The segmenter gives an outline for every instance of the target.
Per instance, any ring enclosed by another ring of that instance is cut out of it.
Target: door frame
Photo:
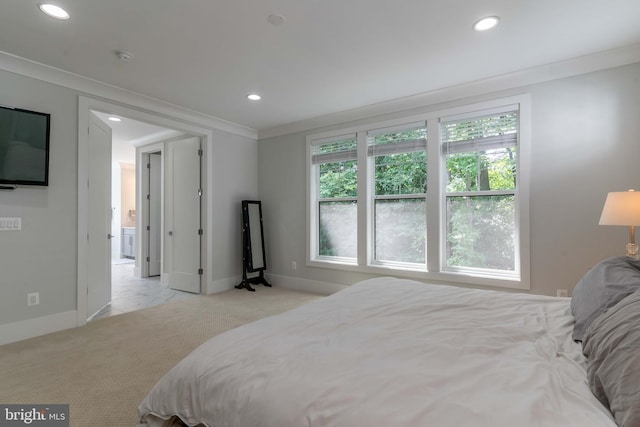
[[[137,243],[136,259],[140,259],[141,265],[136,264],[135,273],[136,277],[149,278],[149,266],[145,259],[149,256],[148,229],[147,231],[149,213],[145,196],[149,191],[149,177],[147,168],[145,166],[149,161],[149,157],[151,153],[160,153],[162,160],[161,183],[164,205],[164,173],[165,145],[163,141],[138,147],[136,149],[136,164],[140,165],[136,173],[136,203],[138,207],[139,216],[137,217],[142,233],[136,233],[141,235]],[[164,256],[161,256],[161,280],[164,284],[163,266],[164,262]],[[161,209],[161,229],[164,230],[164,209]],[[161,230],[161,254],[164,250],[164,234]]]
[[[165,161],[163,150],[153,152],[147,152],[143,154],[144,163],[148,165],[146,170],[141,171],[144,178],[142,183],[143,191],[141,192],[142,204],[147,210],[143,210],[144,216],[141,223],[141,228],[146,234],[142,240],[141,245],[145,255],[141,259],[144,264],[142,271],[142,277],[162,276],[164,260],[164,244],[163,240],[164,234],[164,206],[166,199],[164,188],[164,159]],[[152,265],[158,269],[156,274],[152,274],[151,267]],[[157,220],[157,224],[152,222],[152,215]],[[160,259],[153,259],[153,253]],[[155,204],[156,198],[159,199],[159,204]]]
[[[88,141],[89,111],[96,111],[123,116],[201,137],[203,150],[202,179],[204,189],[202,204],[202,225],[205,236],[201,249],[201,254],[203,258],[202,293],[207,293],[209,286],[212,281],[213,259],[212,253],[213,243],[211,214],[213,210],[213,160],[213,129],[194,124],[186,118],[173,117],[165,115],[160,115],[148,110],[144,111],[131,106],[117,104],[80,95],[78,113],[78,219],[77,286],[77,326],[81,326],[87,323],[88,249],[87,239],[89,219],[88,214],[88,168],[89,156]]]

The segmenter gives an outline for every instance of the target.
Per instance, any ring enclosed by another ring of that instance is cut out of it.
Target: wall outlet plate
[[[564,289],[557,289],[557,297],[568,297],[568,290]]]
[[[32,306],[39,305],[39,293],[37,292],[35,293],[31,293],[27,294],[27,304],[28,306]]]

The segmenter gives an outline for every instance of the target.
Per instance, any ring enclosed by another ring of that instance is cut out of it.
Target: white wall
[[[431,105],[410,111],[406,115],[522,93],[530,93],[532,102],[532,160],[530,212],[531,216],[531,293],[555,295],[558,288],[572,290],[578,279],[596,262],[606,257],[623,254],[629,232],[623,227],[598,226],[599,217],[607,192],[640,187],[640,170],[637,166],[640,153],[640,63],[436,105]],[[330,283],[347,285],[371,276],[365,274],[306,267],[306,221],[305,214],[306,192],[305,139],[307,134],[346,126],[333,127],[259,140],[259,196],[263,202],[268,270],[274,280],[289,284],[297,282],[317,291],[326,282],[325,290],[330,291]],[[349,125],[385,120],[384,115],[367,120],[360,120]],[[296,261],[297,269],[291,270],[291,261]],[[389,117],[399,115],[391,111]]]
[[[0,69],[0,103],[51,114],[51,147],[49,188],[20,188],[14,191],[0,191],[0,216],[22,217],[22,231],[0,233],[0,344],[26,338],[76,325],[78,286],[78,97],[87,94],[70,87],[76,84],[102,94],[112,91],[117,103],[125,106],[123,99],[131,101],[135,108],[153,111],[153,102],[118,90],[64,75],[42,73],[43,78],[59,79],[65,87],[6,71]],[[211,244],[212,250],[204,252],[204,264],[215,266],[206,270],[211,283],[204,288],[209,291],[231,288],[241,275],[241,256],[239,238],[239,210],[240,200],[257,196],[257,143],[250,130],[221,121],[221,128],[238,130],[243,136],[215,129],[218,119],[176,110],[167,111],[165,105],[158,105],[159,116],[169,117],[174,113],[177,121],[196,124],[203,129],[213,129],[213,139],[204,151],[212,150],[216,157],[208,161],[205,181],[211,190],[209,198],[205,187],[205,199],[208,209],[204,223],[207,242]],[[40,306],[27,307],[27,293],[40,292]],[[12,67],[17,59],[11,57],[9,64],[0,54],[0,66]],[[28,62],[25,69],[30,73],[39,74],[41,69]],[[214,263],[209,260],[211,256],[219,256]]]
[[[212,229],[215,237],[211,255],[213,262],[213,282],[210,286],[209,293],[237,285],[240,281],[242,270],[241,201],[247,199],[257,199],[258,175],[258,152],[255,140],[221,131],[214,131],[213,140],[213,196]],[[229,191],[232,187],[236,191]]]

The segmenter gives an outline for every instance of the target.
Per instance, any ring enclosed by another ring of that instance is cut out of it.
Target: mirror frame
[[[247,264],[247,272],[254,272],[266,270],[266,255],[265,250],[262,211],[261,201],[242,200],[243,228],[246,234],[245,251],[245,256]],[[250,205],[257,205],[259,218],[255,218],[255,215],[250,214],[255,211],[250,209]],[[262,255],[261,259],[262,263],[261,267],[253,268],[256,264],[261,265],[256,261],[260,261],[260,250]],[[259,226],[259,230],[252,229],[257,223]],[[258,244],[258,250],[253,249]],[[254,260],[254,253],[258,258]]]

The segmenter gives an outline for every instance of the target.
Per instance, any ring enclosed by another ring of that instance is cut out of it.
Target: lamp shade
[[[624,192],[612,192],[608,193],[602,212],[599,225],[613,225],[636,226],[640,225],[640,193],[631,190]]]

